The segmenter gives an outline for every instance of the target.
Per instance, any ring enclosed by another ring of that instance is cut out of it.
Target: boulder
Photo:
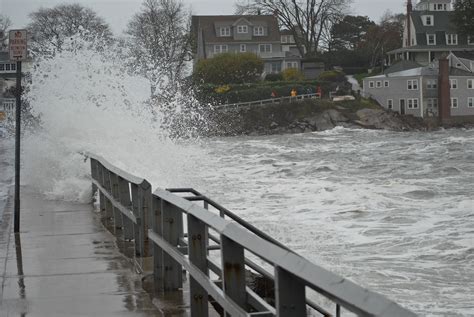
[[[319,116],[315,117],[315,124],[316,128],[318,131],[322,131],[332,129],[335,127],[328,112],[324,112]]]
[[[334,109],[330,109],[326,111],[328,114],[331,120],[334,124],[338,122],[347,122],[349,119],[343,115],[343,114],[338,111]]]

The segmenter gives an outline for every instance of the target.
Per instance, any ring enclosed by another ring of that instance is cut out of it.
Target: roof
[[[223,43],[240,42],[233,37],[218,37],[216,33],[216,24],[223,25],[233,26],[233,24],[239,20],[244,19],[250,23],[250,25],[262,25],[267,27],[268,31],[268,35],[264,36],[252,37],[251,40],[240,40],[243,42],[280,42],[280,33],[277,18],[272,15],[218,15],[214,16],[192,16],[192,29],[197,39],[198,32],[202,30],[202,35],[206,43]]]
[[[425,52],[429,51],[438,52],[452,52],[456,54],[460,52],[474,52],[474,47],[473,45],[467,46],[469,45],[457,45],[459,46],[451,45],[438,45],[434,46],[422,45],[414,45],[416,46],[405,47],[399,48],[388,52],[387,54],[392,54],[406,52],[406,51],[413,52]]]
[[[409,69],[390,73],[368,77],[365,79],[379,79],[383,78],[404,77],[428,76],[438,76],[439,72],[439,68],[438,63],[433,63],[428,66]],[[473,76],[474,74],[471,72],[465,71],[454,67],[450,67],[450,76]]]
[[[412,11],[411,16],[414,25],[417,33],[432,33],[440,31],[441,32],[451,32],[456,33],[456,28],[454,24],[453,24],[451,20],[453,13],[452,11]],[[433,16],[434,24],[433,26],[425,26],[422,21],[421,16],[428,15]]]
[[[402,71],[410,69],[417,68],[421,67],[422,66],[418,63],[414,61],[408,60],[402,60],[392,65],[384,71],[384,74],[387,74]]]
[[[453,76],[466,76],[473,77],[474,75],[474,73],[463,70],[458,68],[452,67],[450,70],[450,75]]]

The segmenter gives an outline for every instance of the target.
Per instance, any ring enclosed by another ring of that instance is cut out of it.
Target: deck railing
[[[415,314],[382,296],[357,285],[310,262],[230,211],[192,188],[164,189],[158,188],[152,193],[150,183],[113,166],[101,157],[88,153],[84,153],[90,160],[93,192],[99,191],[100,208],[109,227],[118,229],[126,240],[134,241],[135,257],[153,256],[154,291],[165,292],[178,290],[183,288],[183,268],[190,276],[190,312],[193,317],[209,316],[209,300],[227,316],[306,316],[310,312],[325,316],[341,316],[341,308],[361,316],[415,316]],[[271,305],[249,287],[246,282],[246,270],[252,270],[273,281],[275,305]],[[305,297],[308,289],[312,290],[333,302],[334,314]]]
[[[308,94],[303,94],[295,96],[289,96],[279,97],[267,99],[245,102],[236,103],[220,105],[215,106],[214,109],[229,109],[239,107],[243,107],[258,106],[275,103],[276,104],[283,102],[289,103],[299,101],[306,99],[321,99],[321,95],[318,93],[312,93]]]

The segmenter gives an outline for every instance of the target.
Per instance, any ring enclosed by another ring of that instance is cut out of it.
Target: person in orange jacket
[[[296,97],[297,96],[297,92],[295,88],[294,87],[291,91],[290,96],[292,97]]]

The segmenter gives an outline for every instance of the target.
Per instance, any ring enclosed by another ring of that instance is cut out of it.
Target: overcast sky
[[[29,13],[41,7],[51,7],[60,3],[79,3],[93,9],[109,23],[116,34],[121,33],[126,26],[129,20],[140,8],[142,0],[0,0],[0,13],[9,16],[13,23],[13,28],[22,28],[29,22],[28,17]],[[389,10],[395,13],[403,12],[405,0],[353,0],[353,4],[349,13],[355,15],[368,15],[373,21],[378,21],[385,11]],[[183,0],[191,9],[193,14],[202,15],[222,15],[233,14],[235,0]]]

